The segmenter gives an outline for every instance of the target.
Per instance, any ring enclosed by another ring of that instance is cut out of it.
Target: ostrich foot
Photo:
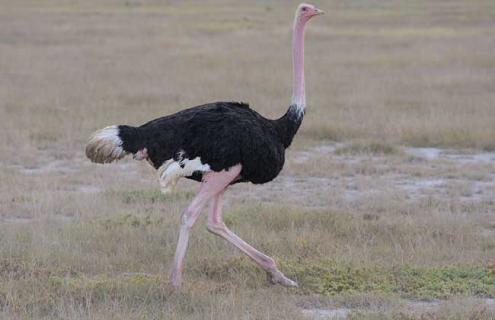
[[[298,287],[298,283],[286,277],[282,272],[277,269],[274,270],[267,273],[268,279],[272,284],[279,284],[286,287]]]

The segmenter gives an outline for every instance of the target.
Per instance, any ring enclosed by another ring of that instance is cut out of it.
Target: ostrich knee
[[[218,236],[221,236],[221,233],[225,233],[225,232],[227,228],[225,224],[223,223],[221,223],[207,222],[206,226],[208,231]]]
[[[183,211],[181,218],[181,228],[185,228],[188,231],[190,231],[194,225],[198,217],[196,215],[194,211],[188,208]]]

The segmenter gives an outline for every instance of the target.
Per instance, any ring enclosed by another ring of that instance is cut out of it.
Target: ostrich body
[[[153,120],[139,127],[120,125],[109,126],[94,133],[87,144],[85,155],[94,162],[105,163],[120,159],[129,154],[133,154],[135,160],[146,160],[158,171],[161,190],[166,193],[174,186],[179,178],[184,177],[201,182],[200,191],[183,213],[178,242],[171,273],[170,280],[174,287],[180,287],[185,257],[190,231],[200,215],[202,208],[210,201],[211,206],[207,222],[208,230],[230,242],[261,266],[268,274],[272,282],[287,286],[297,286],[297,283],[284,276],[272,258],[260,252],[245,242],[226,227],[222,220],[222,196],[226,188],[231,184],[241,182],[251,182],[259,185],[273,180],[283,168],[285,149],[289,147],[303,119],[305,107],[304,66],[304,30],[306,22],[312,17],[324,13],[312,5],[300,4],[296,11],[293,33],[293,65],[294,69],[292,102],[287,111],[281,118],[273,120],[265,118],[244,103],[230,102],[216,102],[189,108],[173,114]]]

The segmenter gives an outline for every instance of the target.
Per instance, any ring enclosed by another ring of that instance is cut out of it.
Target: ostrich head
[[[317,8],[313,5],[305,3],[303,3],[298,6],[298,8],[296,12],[296,22],[298,21],[304,23],[306,22],[314,16],[324,14],[324,11],[321,10]]]

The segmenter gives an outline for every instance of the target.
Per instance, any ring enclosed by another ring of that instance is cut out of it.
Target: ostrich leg
[[[231,182],[237,178],[241,170],[241,165],[237,165],[230,168],[228,171],[224,170],[220,172],[210,172],[205,175],[199,192],[182,214],[182,222],[179,233],[179,237],[171,272],[170,280],[172,285],[176,288],[180,286],[182,278],[182,273],[184,265],[184,259],[188,244],[190,231],[198,218],[204,205],[214,196],[226,188]]]
[[[297,283],[287,278],[277,267],[274,259],[255,249],[227,228],[222,219],[222,198],[224,190],[215,195],[212,200],[211,207],[208,218],[207,227],[209,231],[227,240],[253,260],[265,270],[271,278],[271,282],[275,284],[278,283],[287,287],[298,287]]]

